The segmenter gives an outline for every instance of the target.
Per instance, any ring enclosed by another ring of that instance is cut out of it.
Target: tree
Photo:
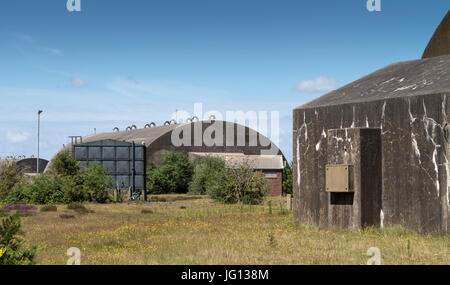
[[[219,157],[208,156],[197,158],[194,162],[194,174],[192,180],[189,185],[189,193],[194,194],[206,194],[209,187],[213,184],[216,179],[217,173],[225,169],[226,168],[225,161]]]
[[[89,197],[92,202],[103,203],[107,202],[109,199],[109,194],[108,189],[112,187],[113,183],[112,179],[109,175],[107,169],[97,163],[95,163],[88,166],[83,174],[83,185],[84,191]]]
[[[159,167],[154,165],[149,168],[147,172],[147,188],[149,192],[154,194],[171,193],[187,193],[189,183],[191,182],[193,173],[194,172],[193,167],[187,156],[183,153],[171,151],[163,155],[163,165]]]
[[[55,175],[68,176],[72,176],[76,175],[80,173],[80,165],[78,161],[73,158],[69,151],[64,151],[59,153],[53,158],[51,162],[50,169],[51,173]]]
[[[264,197],[268,193],[267,181],[264,177],[261,172],[254,171],[249,162],[245,161],[238,163],[227,163],[221,158],[208,157],[196,162],[194,177],[190,185],[191,192],[200,191],[208,195],[213,199],[220,202],[230,204],[234,203],[255,204],[261,203]]]

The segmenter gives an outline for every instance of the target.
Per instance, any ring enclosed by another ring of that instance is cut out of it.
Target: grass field
[[[78,247],[81,251],[81,264],[365,264],[369,258],[366,254],[368,248],[377,247],[381,250],[381,264],[449,264],[449,235],[424,236],[408,230],[398,228],[330,231],[307,225],[294,225],[292,212],[288,212],[278,205],[250,206],[214,204],[203,196],[193,200],[178,200],[172,196],[165,196],[174,201],[148,204],[87,204],[86,207],[95,212],[79,214],[63,205],[58,205],[58,212],[41,212],[23,219],[23,234],[30,244],[43,247],[37,258],[38,264],[66,264],[69,257],[65,254],[69,247]],[[74,214],[75,218],[67,219],[59,218],[61,214]],[[280,198],[276,198],[273,203],[280,203]]]

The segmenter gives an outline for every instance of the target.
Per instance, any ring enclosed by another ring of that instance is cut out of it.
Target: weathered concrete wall
[[[380,221],[379,216],[381,208],[381,134],[380,129],[364,128],[346,128],[344,129],[338,129],[328,130],[327,138],[328,142],[327,147],[327,165],[345,165],[345,169],[349,168],[351,177],[349,183],[350,192],[335,192],[329,193],[330,199],[328,206],[328,227],[351,228],[357,228],[363,226],[380,226]]]
[[[293,110],[294,196],[294,217],[297,222],[312,223],[327,227],[331,226],[329,222],[329,213],[330,195],[325,190],[325,168],[328,153],[327,144],[328,130],[333,129],[358,128],[381,128],[382,162],[382,205],[381,222],[385,225],[402,225],[423,232],[447,232],[449,227],[449,192],[446,181],[450,178],[450,169],[447,155],[449,147],[448,142],[445,138],[445,131],[449,114],[448,94],[431,95],[396,98],[353,104],[337,105],[314,108],[298,108]]]

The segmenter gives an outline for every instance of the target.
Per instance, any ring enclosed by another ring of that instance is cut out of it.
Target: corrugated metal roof
[[[446,55],[436,57],[396,63],[387,66],[338,89],[328,93],[306,104],[295,109],[303,109],[363,102],[374,101],[392,98],[433,94],[441,94],[450,92],[450,55]]]
[[[94,134],[82,137],[82,143],[86,143],[98,141],[103,140],[113,140],[130,142],[134,142],[140,144],[144,143],[148,147],[152,142],[166,133],[178,127],[185,125],[186,124],[173,124],[171,125],[166,125],[148,128],[136,129],[131,130],[127,131],[111,132],[106,133]],[[61,149],[57,153],[73,149],[72,148],[72,144],[67,144]],[[45,171],[47,171],[51,165],[51,159],[46,168]]]
[[[139,143],[143,143],[147,146],[151,144],[154,140],[175,128],[185,125],[186,124],[174,124],[170,125],[159,126],[150,128],[135,129],[128,131],[111,132],[107,133],[95,134],[86,136],[82,138],[82,142],[84,143],[108,139],[122,141]]]
[[[271,169],[276,170],[283,169],[284,167],[283,159],[282,155],[247,155],[240,153],[222,153],[200,152],[189,152],[189,157],[192,159],[199,157],[213,156],[222,158],[227,162],[231,164],[239,164],[244,162],[248,162],[252,167],[254,169]]]

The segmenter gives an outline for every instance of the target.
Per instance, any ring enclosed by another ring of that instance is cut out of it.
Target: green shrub
[[[65,151],[58,153],[52,160],[50,166],[50,172],[55,175],[68,176],[74,176],[79,174],[80,172],[80,165],[78,161],[73,158],[69,151]]]
[[[150,209],[142,209],[141,212],[143,214],[150,214],[154,212]]]
[[[61,191],[62,181],[59,177],[47,174],[41,174],[37,177],[36,177],[32,183],[23,184],[19,187],[11,192],[9,194],[4,200],[8,203],[21,203],[44,204],[66,203],[65,194]]]
[[[193,167],[186,154],[171,151],[166,153],[163,158],[163,165],[159,167],[152,165],[147,172],[147,188],[150,193],[154,194],[177,193],[187,193],[189,183],[191,182],[193,173],[194,172]]]
[[[40,249],[33,247],[27,249],[23,249],[24,242],[18,235],[20,231],[21,226],[21,222],[19,216],[13,215],[2,220],[0,227],[0,250],[2,250],[2,254],[0,257],[0,265],[15,265],[30,264],[34,264],[34,259]]]
[[[194,162],[194,174],[192,180],[189,184],[189,194],[206,194],[207,190],[216,178],[216,173],[225,169],[225,161],[219,157],[207,156],[208,157],[197,158]]]
[[[112,179],[108,174],[106,169],[102,166],[98,164],[91,164],[81,174],[77,160],[73,160],[68,152],[64,152],[57,155],[53,161],[50,173],[40,174],[30,182],[20,182],[3,200],[7,203],[17,203],[48,204],[79,202],[90,201],[100,203],[106,203],[109,199],[109,189],[113,183]]]
[[[18,166],[15,160],[9,159],[5,159],[0,162],[0,201],[6,198],[10,192],[17,188],[24,178],[24,174],[22,170]]]
[[[83,187],[85,192],[89,196],[89,200],[93,202],[101,203],[105,203],[109,201],[109,193],[108,189],[112,188],[113,182],[112,178],[108,174],[108,170],[99,164],[95,163],[88,166],[83,174],[84,181],[83,182]]]
[[[54,205],[47,205],[43,206],[40,210],[42,212],[53,212],[57,211],[57,207]]]
[[[291,160],[291,163],[286,165],[285,169],[284,167],[283,175],[282,190],[284,194],[292,194],[293,192],[293,176],[292,169],[293,163]]]
[[[255,204],[260,204],[269,190],[267,186],[267,181],[261,173],[257,171],[254,171],[248,162],[245,161],[239,164],[229,165],[225,169],[217,171],[215,175],[215,178],[207,190],[207,194],[213,199],[220,202],[230,204],[234,203]]]
[[[61,177],[62,182],[61,186],[61,190],[64,194],[65,200],[68,202],[82,202],[87,201],[89,200],[89,196],[84,186],[84,176],[79,174],[78,175],[70,176],[65,176]]]

